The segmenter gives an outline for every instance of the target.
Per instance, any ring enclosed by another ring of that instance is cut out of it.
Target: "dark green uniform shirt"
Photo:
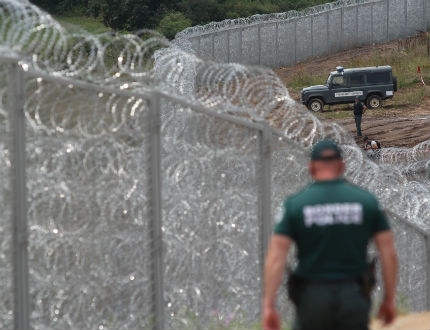
[[[377,232],[389,229],[389,224],[374,195],[342,179],[338,179],[331,181],[319,181],[313,183],[303,190],[284,201],[282,213],[275,228],[275,233],[291,237],[297,245],[297,255],[299,262],[295,273],[300,276],[311,279],[337,279],[352,278],[357,276],[367,269],[367,246],[370,239]]]

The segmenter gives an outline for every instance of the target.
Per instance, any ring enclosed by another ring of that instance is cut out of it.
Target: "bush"
[[[181,12],[173,12],[164,16],[159,23],[157,30],[161,33],[167,38],[172,39],[175,37],[176,33],[181,31],[186,28],[191,26],[191,20],[186,18]]]

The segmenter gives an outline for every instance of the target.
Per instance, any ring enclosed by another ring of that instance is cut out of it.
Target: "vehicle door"
[[[391,82],[392,80],[391,75],[392,75],[390,71],[379,71],[375,72],[371,72],[367,74],[366,82],[368,86],[365,92],[369,92],[376,93],[384,97],[393,95],[393,86]]]
[[[329,84],[329,89],[330,93],[329,98],[329,102],[327,103],[344,103],[348,102],[351,97],[349,94],[348,78],[347,75],[341,74],[335,74],[331,76],[331,80]]]
[[[366,86],[366,81],[365,76],[367,75],[363,72],[351,72],[349,78],[350,78],[349,82],[350,88],[351,102],[354,102],[355,97],[358,96],[362,102],[364,100],[368,92],[368,88]]]

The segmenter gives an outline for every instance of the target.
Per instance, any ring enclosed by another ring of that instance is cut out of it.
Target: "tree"
[[[280,11],[280,6],[273,4],[269,1],[247,1],[229,0],[225,0],[223,5],[224,9],[225,17],[229,18],[248,17],[257,14],[265,14],[272,13]]]
[[[101,14],[105,25],[115,30],[124,30],[131,31],[146,28],[155,28],[158,22],[157,15],[157,11],[161,2],[150,0],[112,0],[108,1],[100,0],[90,0],[88,8],[90,13],[94,16]]]
[[[191,26],[191,20],[185,17],[183,13],[179,12],[173,12],[164,16],[161,20],[158,26],[157,30],[161,33],[166,37],[170,39],[174,38],[177,32],[184,30],[186,28]]]
[[[179,5],[180,11],[184,13],[187,18],[191,19],[193,25],[203,24],[208,23],[212,21],[219,21],[224,19],[224,15],[223,8],[216,0],[182,0]]]
[[[67,15],[70,11],[79,9],[85,9],[88,4],[88,0],[30,0],[31,3],[53,14],[62,15]]]
[[[85,14],[97,17],[101,16],[105,25],[115,30],[135,31],[144,28],[163,30],[166,36],[171,36],[174,32],[188,26],[187,19],[191,21],[191,25],[205,24],[214,21],[221,21],[227,18],[247,17],[252,15],[279,12],[294,9],[298,10],[323,3],[330,2],[330,0],[31,0],[32,3],[53,14],[62,15],[73,13]],[[177,14],[182,12],[182,16]]]

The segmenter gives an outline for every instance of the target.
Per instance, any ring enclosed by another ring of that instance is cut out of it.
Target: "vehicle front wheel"
[[[308,104],[308,109],[315,112],[318,112],[323,110],[323,106],[324,106],[323,102],[319,99],[315,98],[316,99],[311,99]]]
[[[367,98],[366,104],[369,109],[375,109],[381,107],[381,97],[377,95],[372,95]]]

